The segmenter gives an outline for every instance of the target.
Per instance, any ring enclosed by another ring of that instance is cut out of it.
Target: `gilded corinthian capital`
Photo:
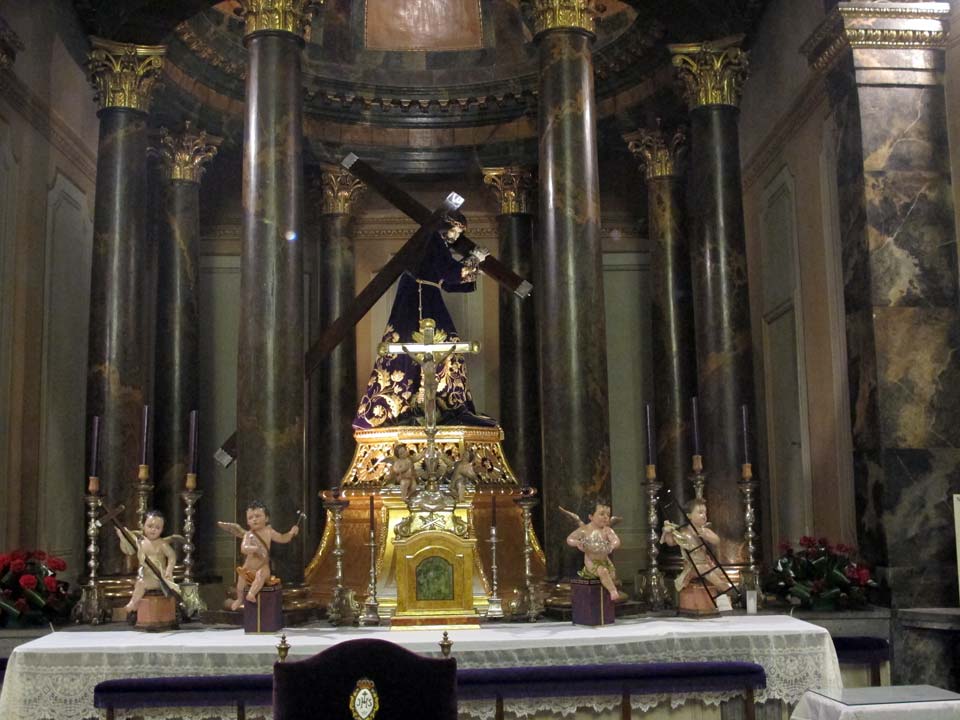
[[[738,35],[711,42],[667,46],[673,55],[672,62],[677,69],[684,86],[684,95],[690,108],[708,105],[739,105],[743,82],[747,74],[747,54],[738,46],[744,36]]]
[[[324,215],[337,214],[348,215],[352,212],[354,202],[360,198],[366,189],[366,185],[341,166],[323,164],[320,168],[319,176],[312,180],[313,188],[312,196],[320,195],[320,213]]]
[[[241,7],[236,11],[245,21],[245,36],[262,31],[275,31],[291,33],[303,38],[313,16],[322,4],[323,0],[239,0]]]
[[[497,198],[500,207],[499,214],[507,215],[512,214],[528,214],[532,212],[532,191],[535,186],[532,170],[528,168],[518,167],[492,167],[483,169],[483,183],[490,186]]]
[[[88,68],[91,82],[96,91],[96,98],[101,110],[108,108],[124,108],[147,112],[149,108],[150,96],[162,68],[166,46],[147,46],[119,43],[91,36],[92,49],[88,59]]]
[[[191,126],[190,121],[186,121],[184,131],[176,136],[165,128],[161,129],[160,146],[153,151],[161,160],[166,178],[171,181],[176,180],[199,183],[205,169],[204,165],[215,156],[222,138],[210,136],[204,131],[195,131]]]
[[[676,176],[680,175],[680,164],[686,149],[686,133],[683,127],[679,127],[668,141],[665,133],[659,127],[655,130],[640,129],[624,135],[624,139],[627,143],[630,151],[645,169],[645,175],[648,180],[654,178]]]
[[[549,30],[566,28],[583,30],[592,34],[595,32],[595,23],[596,11],[593,7],[594,0],[531,0],[534,23],[534,36]]]

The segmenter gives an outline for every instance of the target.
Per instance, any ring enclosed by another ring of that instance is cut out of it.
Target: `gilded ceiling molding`
[[[319,177],[314,178],[312,182],[314,192],[321,194],[321,213],[325,215],[334,214],[349,215],[353,209],[354,204],[366,190],[366,185],[344,168],[339,166],[325,164],[320,167]]]
[[[628,144],[628,148],[645,170],[645,176],[648,180],[660,177],[672,177],[681,175],[681,163],[686,150],[686,130],[682,127],[678,127],[668,142],[666,134],[658,127],[656,130],[640,129],[624,135],[624,139]]]
[[[191,121],[185,121],[185,126],[182,133],[175,135],[162,127],[159,147],[150,149],[161,160],[165,178],[170,181],[176,180],[199,183],[205,170],[205,164],[217,154],[222,138],[210,136],[203,130],[195,131],[191,126]]]
[[[12,65],[16,57],[17,52],[24,50],[24,45],[18,36],[3,18],[0,18],[0,70]]]
[[[491,167],[483,169],[483,182],[493,190],[500,207],[499,214],[503,215],[518,214],[530,214],[533,210],[533,200],[532,191],[536,188],[532,170],[524,167]]]
[[[188,21],[183,21],[176,26],[175,35],[193,54],[206,63],[237,79],[243,80],[246,76],[246,69],[244,64],[229,60],[211,47],[194,32]]]
[[[108,108],[124,108],[147,112],[149,108],[150,96],[162,68],[166,46],[145,46],[119,43],[91,36],[92,49],[88,58],[88,68],[90,80],[96,91],[96,98],[101,110]]]
[[[595,24],[597,12],[593,6],[594,0],[532,0],[534,35],[538,35],[549,30],[560,29],[575,29],[585,31],[591,34],[595,34]]]
[[[827,71],[848,49],[945,50],[948,39],[947,23],[950,9],[949,3],[941,2],[924,3],[840,3],[825,19],[800,49],[815,72]]]
[[[737,35],[706,43],[675,44],[667,46],[673,56],[672,61],[684,85],[684,96],[690,108],[712,105],[724,105],[739,106],[743,82],[747,75],[748,64],[747,55],[739,46],[743,39],[743,35]]]
[[[323,0],[239,0],[240,6],[236,13],[244,19],[245,25],[244,37],[248,37],[254,33],[263,31],[286,32],[296,35],[301,38],[305,37],[313,15],[322,4]]]

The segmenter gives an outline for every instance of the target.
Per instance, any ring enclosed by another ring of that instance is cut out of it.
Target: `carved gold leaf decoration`
[[[595,20],[597,13],[593,6],[593,0],[532,0],[534,24],[534,36],[549,30],[565,28],[579,29],[593,34],[595,30]]]
[[[119,43],[94,37],[90,39],[93,47],[89,55],[88,66],[91,82],[96,90],[96,98],[101,110],[110,107],[126,108],[145,112],[149,110],[150,96],[162,68],[166,46],[147,46]]]
[[[340,214],[347,215],[351,213],[355,201],[359,199],[366,190],[366,185],[343,167],[330,165],[324,165],[321,169],[320,177],[313,182],[319,183],[319,190],[321,194],[321,213],[326,214]]]
[[[747,55],[739,46],[744,36],[740,35],[712,42],[676,45],[670,45],[669,49],[673,55],[672,61],[684,85],[684,94],[690,108],[708,105],[738,105],[748,66]]]
[[[215,156],[222,138],[208,135],[204,130],[197,132],[191,126],[190,121],[186,121],[184,131],[176,136],[165,128],[161,128],[160,146],[153,151],[162,161],[166,176],[170,181],[178,180],[199,183],[205,169],[205,164]]]
[[[639,129],[631,133],[625,134],[624,138],[630,151],[638,160],[645,169],[645,175],[648,179],[681,175],[679,165],[686,148],[686,133],[683,127],[678,127],[668,142],[666,134],[659,127],[655,130]]]
[[[313,15],[322,4],[323,0],[240,0],[240,7],[236,13],[245,20],[245,36],[262,31],[276,31],[292,33],[301,38],[305,36]]]
[[[533,208],[532,193],[535,183],[531,169],[522,167],[492,167],[483,169],[483,183],[491,187],[496,196],[500,207],[499,214],[507,215],[514,214],[530,214]]]

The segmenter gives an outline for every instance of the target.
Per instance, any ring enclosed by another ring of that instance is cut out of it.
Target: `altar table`
[[[841,688],[839,665],[829,633],[821,628],[787,616],[755,615],[700,619],[662,618],[618,620],[616,624],[594,628],[561,623],[492,624],[478,630],[449,630],[454,656],[462,668],[595,664],[623,662],[744,661],[762,664],[767,676],[767,688],[757,693],[758,702],[773,699],[795,705],[807,689],[818,687]],[[152,634],[123,630],[59,631],[17,647],[11,655],[0,698],[0,718],[27,720],[81,720],[97,717],[93,705],[93,687],[102,680],[130,677],[271,673],[279,635],[246,635],[238,629],[190,629]],[[439,655],[440,629],[392,631],[386,628],[332,628],[322,626],[286,629],[291,659],[309,657],[341,641],[361,637],[379,637],[426,655]],[[545,711],[568,712],[580,707],[600,711],[619,707],[620,698],[556,698],[564,707],[543,699],[507,707],[508,712],[523,717]],[[670,695],[636,697],[633,706],[642,711],[663,701],[677,707],[692,697]],[[482,708],[461,707],[461,714],[481,718],[489,714]],[[727,698],[696,695],[696,700],[715,704]],[[197,718],[212,716],[208,708]]]

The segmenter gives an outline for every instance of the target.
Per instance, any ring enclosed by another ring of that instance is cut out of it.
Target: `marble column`
[[[659,128],[655,130],[640,129],[624,136],[629,148],[644,169],[647,187],[647,212],[651,253],[651,303],[652,345],[657,475],[666,490],[660,500],[676,504],[693,496],[688,481],[691,468],[693,449],[691,421],[691,398],[697,394],[695,342],[689,246],[686,230],[684,187],[681,165],[686,149],[685,130],[679,127],[670,137]],[[667,519],[675,519],[676,508],[665,508]]]
[[[536,314],[533,298],[521,299],[501,287],[499,301],[500,365],[500,421],[504,434],[504,452],[517,478],[525,485],[531,485],[542,492],[542,459]],[[533,279],[533,191],[535,186],[532,169],[519,167],[483,168],[484,183],[490,186],[495,194],[499,210],[497,217],[500,259],[508,268],[523,278]],[[542,513],[536,513],[538,534],[542,537]]]
[[[693,297],[702,454],[707,473],[706,495],[712,523],[731,539],[743,538],[746,529],[743,506],[738,488],[744,456],[740,407],[746,403],[753,418],[754,396],[751,332],[738,134],[740,90],[746,74],[746,55],[738,46],[740,37],[714,43],[670,46],[690,110],[690,160],[687,172]],[[756,462],[755,444],[751,433],[749,461]],[[745,551],[738,557],[724,558],[731,563],[747,562]]]
[[[296,510],[305,508],[304,455],[304,343],[302,214],[303,199],[301,57],[304,31],[316,4],[310,0],[242,0],[241,13],[244,18],[247,56],[243,168],[240,316],[238,363],[238,429],[237,514],[242,519],[247,503],[258,498],[268,506],[274,526],[285,532],[296,519]],[[296,541],[274,553],[273,572],[290,585],[303,581],[303,541]]]
[[[582,562],[581,555],[564,543],[569,530],[558,514],[558,504],[586,516],[598,497],[611,497],[606,350],[600,231],[599,176],[597,155],[596,110],[592,51],[594,18],[586,0],[536,0],[533,4],[535,36],[539,57],[539,235],[537,289],[534,294],[539,327],[545,530],[544,546],[549,577],[574,577]]]
[[[311,224],[309,240],[313,251],[310,325],[312,341],[344,313],[356,296],[352,213],[366,186],[341,167],[324,165],[317,176],[311,179],[309,191]],[[322,362],[309,380],[310,412],[309,455],[311,463],[307,481],[307,498],[315,504],[320,490],[336,487],[349,467],[355,448],[351,423],[358,404],[355,333],[351,332]],[[307,520],[307,547],[318,548],[323,527],[323,513],[315,512]]]
[[[122,503],[127,509],[123,519],[131,528],[137,525],[136,481],[140,462],[142,411],[148,400],[152,369],[145,360],[144,343],[148,341],[151,318],[142,308],[149,306],[144,289],[149,284],[145,276],[149,264],[146,238],[147,114],[151,91],[162,66],[165,47],[120,44],[93,37],[89,63],[91,80],[97,92],[100,122],[97,166],[88,357],[87,405],[88,429],[92,416],[101,416],[100,465],[101,490],[109,507]],[[128,568],[117,542],[102,542],[100,549],[100,576],[122,574]]]
[[[943,76],[948,3],[840,3],[804,47],[814,70],[824,76],[837,128],[836,173],[844,297],[859,547],[869,563],[876,565],[889,584],[895,607],[957,605],[957,578],[950,494],[960,492],[960,302],[956,231],[953,211]]]
[[[160,160],[163,180],[158,239],[157,324],[155,391],[154,474],[155,484],[154,505],[165,514],[168,532],[181,532],[183,525],[183,504],[178,494],[184,490],[185,476],[189,467],[189,414],[198,408],[199,317],[197,299],[199,248],[199,186],[205,164],[216,154],[220,139],[195,130],[187,120],[183,132],[174,135],[164,128],[154,153]]]

